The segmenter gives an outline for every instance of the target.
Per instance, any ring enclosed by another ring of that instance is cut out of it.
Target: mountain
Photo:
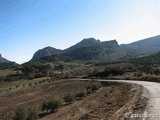
[[[70,53],[70,52],[82,47],[84,47],[94,44],[98,43],[96,44],[100,43],[100,40],[97,40],[93,38],[86,38],[84,39],[80,42],[75,45],[72,46],[64,50],[65,53]]]
[[[12,62],[2,57],[0,53],[0,63],[7,63]]]
[[[81,61],[88,62],[93,61],[91,62],[99,61],[103,62],[114,61],[123,61],[132,58],[140,57],[155,53],[160,51],[160,35],[158,36],[156,36],[148,38],[141,40],[128,44],[126,44],[118,45],[117,41],[115,40],[106,41],[102,42],[99,40],[92,38],[86,38],[81,41],[78,43],[64,50],[60,50],[55,48],[49,47],[47,47],[37,51],[33,56],[34,57],[30,60],[31,62],[42,61],[54,62],[61,61],[68,62],[77,61]]]
[[[118,50],[119,49],[120,49],[118,44],[116,40],[114,40],[110,41],[103,42],[97,41],[97,42],[87,45],[83,45],[85,46],[78,47],[74,50],[73,50],[68,54],[71,56],[73,56],[69,58],[71,59],[74,60],[107,60],[105,61],[110,60],[114,60],[114,57],[110,57],[113,55],[111,54],[116,54]]]
[[[155,53],[160,51],[160,35],[156,36],[140,40],[129,44],[125,44],[121,45],[124,49],[126,49],[127,52],[128,50],[133,52],[133,51],[137,53],[143,53],[147,55],[148,54]]]
[[[160,52],[153,54],[147,56],[136,58],[129,60],[130,62],[138,64],[150,65],[151,64],[160,64]]]
[[[10,66],[17,65],[17,63],[13,62],[10,61],[2,57],[0,53],[0,68]]]
[[[50,47],[46,47],[44,48],[39,50],[35,53],[30,61],[33,62],[35,62],[39,60],[44,57],[56,54],[58,54],[62,53],[62,50],[58,49],[56,49],[52,47],[48,46]]]
[[[125,54],[123,50],[118,44],[116,40],[106,41],[102,42],[93,38],[87,38],[89,39],[84,39],[80,42],[75,45],[72,46],[67,49],[63,50],[64,51],[60,50],[60,51],[56,53],[52,51],[53,52],[52,54],[48,54],[48,48],[45,48],[36,52],[33,57],[31,61],[31,62],[40,61],[46,61],[50,62],[63,61],[68,62],[80,60],[81,61],[114,61],[118,59]],[[54,48],[53,50],[55,50]],[[38,58],[37,56],[38,54]]]

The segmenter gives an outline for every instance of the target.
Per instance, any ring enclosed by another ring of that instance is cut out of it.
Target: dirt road
[[[136,84],[140,85],[144,87],[143,93],[142,95],[147,98],[148,98],[148,103],[146,107],[146,109],[144,113],[144,117],[141,115],[136,114],[135,116],[134,114],[130,116],[134,118],[133,119],[138,117],[140,118],[141,116],[142,120],[160,120],[160,83],[151,82],[139,81],[123,80],[99,80],[102,81],[109,81],[124,82]]]

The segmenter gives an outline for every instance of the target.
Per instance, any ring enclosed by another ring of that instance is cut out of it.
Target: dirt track
[[[84,118],[87,120],[126,120],[131,119],[124,116],[127,112],[128,115],[136,113],[143,114],[145,109],[147,99],[145,97],[150,98],[148,99],[152,98],[154,91],[152,87],[149,82],[142,82],[137,81],[138,85],[125,83],[127,84],[106,82],[106,86],[100,89],[92,94],[81,100],[76,101],[72,104],[64,106],[57,111],[57,112],[40,117],[40,119],[47,120],[78,120]],[[39,85],[30,87],[14,89],[9,91],[3,92],[0,95],[0,120],[9,120],[13,116],[15,107],[20,103],[22,103],[26,106],[31,106],[36,105],[39,109],[40,116],[41,115],[45,114],[40,112],[41,106],[42,101],[47,98],[48,99],[53,98],[56,94],[63,98],[65,96],[70,93],[74,94],[89,84],[89,81],[62,80],[58,81],[55,81],[51,83],[46,83]],[[151,110],[153,114],[155,114],[151,107],[147,107],[146,113],[150,113],[149,110]],[[136,83],[136,81],[121,81],[123,82]],[[149,102],[148,106],[152,105],[154,101]],[[141,85],[148,89],[147,90],[140,86]],[[157,102],[157,110],[158,108],[158,100]],[[136,120],[140,120],[138,117]],[[157,84],[156,82],[152,84]],[[159,83],[157,86],[158,87]]]
[[[145,89],[144,88],[142,96],[148,98],[148,101],[144,114],[146,117],[140,117],[142,116],[138,117],[141,118],[143,120],[160,120],[160,84],[158,83],[151,82],[139,81],[123,80],[99,80],[102,81],[109,81],[124,82],[136,84],[143,86]],[[146,116],[148,115],[149,117]]]

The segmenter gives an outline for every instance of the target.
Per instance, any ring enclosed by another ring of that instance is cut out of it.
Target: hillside
[[[31,60],[31,62],[40,61],[54,62],[61,61],[68,62],[77,61],[86,61],[84,62],[91,61],[113,61],[120,60],[118,59],[125,55],[125,51],[119,46],[116,40],[106,41],[102,42],[93,38],[87,38],[89,39],[84,39],[80,42],[75,45],[72,46],[67,49],[63,50],[59,50],[58,52],[55,52],[56,49],[52,48],[53,49],[46,47],[48,48],[45,48],[36,52]]]
[[[88,46],[94,44],[98,43],[96,44],[100,43],[100,40],[97,40],[93,38],[86,38],[84,39],[80,42],[75,45],[72,46],[64,50],[65,53],[69,53],[79,48]]]
[[[32,62],[44,61],[51,62],[55,62],[59,61],[70,62],[76,61],[87,62],[98,62],[96,61],[102,62],[119,61],[123,61],[133,58],[145,56],[150,54],[155,53],[160,51],[160,35],[158,36],[156,36],[148,38],[134,42],[129,44],[125,44],[119,45],[118,44],[116,40],[113,40],[101,42],[101,41],[94,38],[86,38],[81,41],[78,43],[64,50],[60,50],[55,48],[49,47],[44,48],[39,50],[34,54],[32,59],[29,61]]]
[[[56,49],[52,47],[46,47],[44,48],[39,50],[34,54],[32,59],[29,61],[34,62],[35,62],[41,59],[41,58],[55,54],[59,54],[63,51],[62,50]]]
[[[159,53],[149,55],[147,56],[136,58],[130,60],[130,62],[138,64],[147,64],[145,65],[154,64],[160,64],[160,52],[157,52]]]
[[[147,54],[155,53],[160,51],[160,35],[156,36],[140,40],[129,44],[124,44],[120,46],[125,47],[123,48],[127,50],[125,51],[132,51],[140,53]]]
[[[0,53],[0,63],[5,63],[12,62],[2,57]]]

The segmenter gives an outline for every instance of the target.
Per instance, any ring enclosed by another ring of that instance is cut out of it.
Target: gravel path
[[[146,117],[143,117],[139,116],[143,119],[141,120],[160,120],[160,83],[151,82],[139,81],[123,80],[98,80],[101,81],[109,81],[124,82],[136,84],[143,86],[145,89],[144,88],[143,93],[142,95],[147,98],[148,98],[148,103],[146,107],[146,109],[144,113],[144,116]]]

